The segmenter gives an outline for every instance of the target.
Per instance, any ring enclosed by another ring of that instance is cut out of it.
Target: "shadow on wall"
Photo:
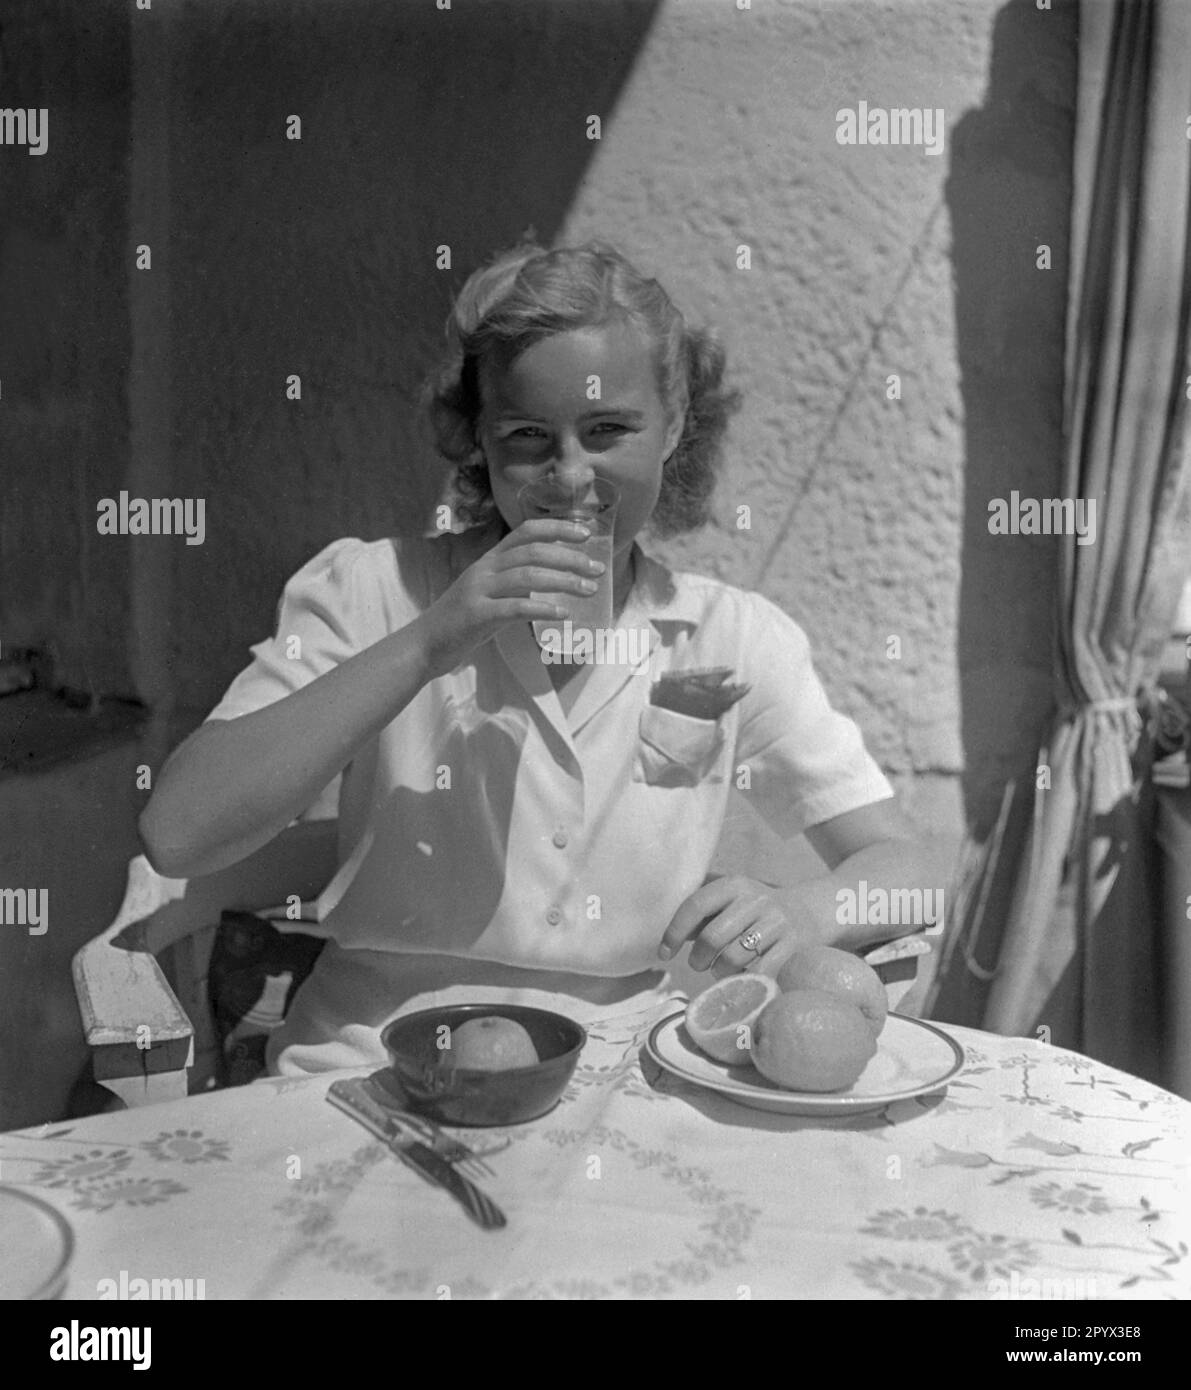
[[[176,694],[180,707],[210,709],[245,659],[245,647],[269,633],[283,580],[333,538],[421,532],[428,525],[446,473],[416,425],[415,396],[439,347],[450,299],[476,265],[532,228],[544,243],[556,236],[599,143],[588,138],[588,117],[600,116],[604,135],[661,0],[515,1],[446,10],[373,0],[331,5],[217,0],[179,12],[172,43],[170,174],[171,367],[174,428],[173,493],[207,497],[208,533],[202,555],[177,553],[173,605],[177,631]],[[301,401],[286,400],[289,375],[301,376]],[[450,247],[450,270],[436,269],[437,247]],[[301,140],[286,140],[287,121],[301,119]]]
[[[1039,12],[1032,0],[1012,0],[996,16],[989,81],[984,104],[961,119],[952,135],[952,162],[945,190],[952,222],[957,342],[965,416],[965,490],[958,644],[966,817],[970,833],[983,840],[995,820],[1007,780],[1022,776],[1018,795],[1031,795],[1035,759],[1054,707],[1052,639],[1058,572],[1058,541],[1053,537],[990,535],[988,504],[993,499],[1056,497],[1061,486],[1063,373],[1078,17],[1074,0],[1057,0],[1051,12]],[[1006,837],[982,939],[967,942],[976,970],[955,954],[931,1017],[979,1026],[991,978],[986,967],[997,959],[1007,902],[1021,834]],[[1042,246],[1050,247],[1050,269],[1038,268]]]
[[[1064,0],[1042,13],[1031,0],[1012,0],[996,16],[988,87],[983,105],[960,119],[952,135],[952,160],[945,191],[952,224],[957,343],[965,417],[965,491],[958,645],[967,822],[980,835],[996,813],[1006,779],[1031,767],[1052,707],[1052,631],[1058,559],[1056,538],[989,535],[988,503],[993,498],[1057,496],[1061,478],[1063,366],[1076,71],[1077,6]],[[1038,269],[1039,246],[1050,247],[1050,269]]]

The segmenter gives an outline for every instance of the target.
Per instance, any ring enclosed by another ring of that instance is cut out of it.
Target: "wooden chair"
[[[230,909],[280,916],[280,904],[299,898],[304,920],[314,920],[313,903],[337,868],[337,823],[334,819],[297,822],[254,855],[220,873],[187,880],[162,877],[143,855],[131,860],[125,897],[113,924],[74,955],[72,973],[86,1039],[92,1053],[95,1080],[130,1107],[187,1097],[189,1072],[195,1061],[195,1027],[155,958],[158,953],[218,923],[222,911]],[[931,949],[922,933],[872,949],[866,956],[885,982],[890,1009],[899,1008],[914,985],[920,956]]]
[[[224,871],[188,880],[167,878],[157,873],[143,855],[131,860],[125,897],[113,925],[74,954],[72,973],[85,1035],[92,1054],[95,1080],[130,1107],[186,1097],[188,1093],[188,1073],[194,1062],[194,1026],[156,960],[156,954],[216,924],[225,909],[259,912],[299,899],[304,919],[313,918],[312,903],[337,871],[337,820],[311,820],[295,823],[253,855]]]
[[[922,1008],[921,967],[932,952],[932,945],[925,930],[870,948],[863,957],[874,969],[885,985],[888,1009],[913,1016]]]

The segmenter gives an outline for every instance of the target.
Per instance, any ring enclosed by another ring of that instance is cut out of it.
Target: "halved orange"
[[[744,1064],[750,1060],[754,1022],[762,1010],[781,993],[776,981],[767,975],[742,973],[717,981],[688,1004],[685,1019],[686,1029],[695,1043],[713,1059],[729,1064]]]

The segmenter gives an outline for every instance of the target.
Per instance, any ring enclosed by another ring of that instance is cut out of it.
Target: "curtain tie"
[[[1073,717],[1081,712],[1102,713],[1129,712],[1138,713],[1138,703],[1136,697],[1124,696],[1092,701],[1082,704],[1068,704],[1061,707],[1058,714],[1065,718]]]

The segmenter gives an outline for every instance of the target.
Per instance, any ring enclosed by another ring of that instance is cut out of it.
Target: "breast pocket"
[[[691,787],[702,781],[722,781],[722,773],[716,776],[713,771],[724,742],[724,731],[719,720],[701,719],[649,704],[640,715],[639,733],[632,780],[662,787]]]

